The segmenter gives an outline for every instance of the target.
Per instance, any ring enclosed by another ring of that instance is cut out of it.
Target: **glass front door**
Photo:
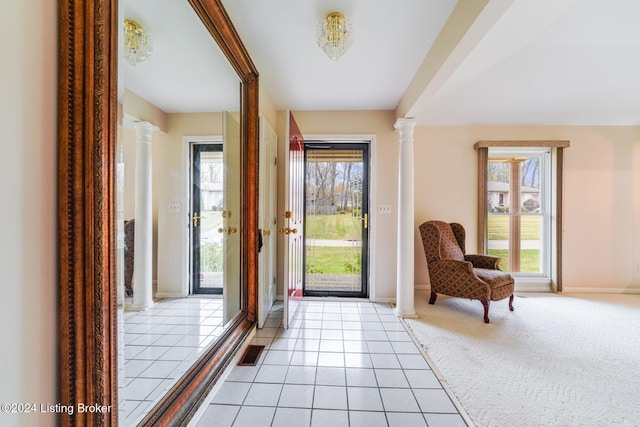
[[[192,287],[193,293],[206,294],[222,294],[224,277],[224,234],[218,231],[223,228],[224,196],[224,178],[223,145],[219,143],[213,144],[192,144],[192,174],[191,178],[192,194],[192,204],[191,231]]]
[[[312,296],[345,296],[366,297],[368,292],[367,281],[368,263],[368,228],[369,224],[368,201],[368,143],[319,143],[307,142],[305,146],[305,265],[304,295]]]

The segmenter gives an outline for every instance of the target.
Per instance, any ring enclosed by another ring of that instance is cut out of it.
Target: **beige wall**
[[[303,135],[375,135],[375,144],[372,155],[372,164],[371,185],[374,190],[370,196],[371,232],[375,241],[370,249],[373,257],[370,273],[376,300],[382,301],[395,299],[396,281],[397,208],[397,176],[398,136],[394,129],[395,118],[393,111],[350,111],[346,112],[326,111],[311,112],[307,111],[296,111],[294,116]],[[277,126],[279,158],[285,160],[285,114],[280,111]],[[283,237],[278,237],[278,295],[283,295]],[[393,206],[391,215],[377,215],[377,204],[389,204]],[[278,188],[284,188],[284,161],[280,161],[278,171]],[[284,212],[285,195],[280,190],[277,210],[279,220]]]
[[[275,129],[277,125],[278,114],[274,105],[270,98],[266,92],[260,84],[259,89],[259,114],[264,117],[267,122],[272,129]]]
[[[640,229],[640,128],[636,127],[417,127],[415,135],[416,179],[415,218],[416,227],[427,219],[439,219],[461,222],[467,230],[468,251],[476,250],[477,159],[473,145],[477,140],[526,139],[550,139],[571,140],[571,147],[565,150],[564,222],[563,231],[563,281],[565,290],[604,290],[615,292],[632,289],[640,290],[640,276],[637,271],[640,260],[639,234]],[[422,246],[416,231],[415,274],[417,284],[428,284],[428,276]]]
[[[128,90],[124,90],[124,112],[137,120],[150,122],[162,132],[166,132],[168,124],[167,125],[168,114],[138,95]]]
[[[0,146],[0,192],[2,208],[0,215],[0,284],[2,291],[0,302],[0,341],[2,349],[0,356],[0,402],[16,402],[54,403],[58,401],[57,262],[57,21],[57,2],[24,0],[0,2],[0,94],[0,127],[4,136]],[[0,426],[55,426],[55,414],[11,414],[0,412]]]

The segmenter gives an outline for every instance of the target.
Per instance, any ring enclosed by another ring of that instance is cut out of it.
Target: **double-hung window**
[[[561,290],[561,229],[562,149],[568,146],[568,141],[482,141],[475,144],[479,154],[479,179],[478,242],[480,251],[501,258],[500,269],[510,272],[516,279],[516,283],[536,284],[556,290]]]

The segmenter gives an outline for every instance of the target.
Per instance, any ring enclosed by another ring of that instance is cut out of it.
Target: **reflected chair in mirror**
[[[132,284],[134,263],[134,252],[135,230],[135,219],[131,219],[124,222],[124,230],[125,234],[124,241],[125,246],[124,251],[124,274],[125,292],[127,297],[133,297],[133,288]]]
[[[431,293],[429,304],[434,304],[438,294],[442,294],[457,297],[478,300],[484,305],[484,322],[489,323],[489,311],[490,301],[498,301],[509,297],[509,309],[513,312],[514,280],[511,275],[499,269],[500,258],[487,255],[470,255],[465,253],[465,231],[462,225],[455,223],[448,223],[441,221],[427,221],[419,226],[425,253],[431,285]]]

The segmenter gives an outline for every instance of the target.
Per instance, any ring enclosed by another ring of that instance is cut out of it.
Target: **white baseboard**
[[[515,288],[515,292],[533,292],[537,293],[552,292],[551,286],[547,283],[516,283]]]
[[[593,293],[616,294],[640,294],[640,288],[627,288],[623,287],[609,288],[603,288],[581,287],[569,287],[563,286],[562,293]]]
[[[159,292],[154,295],[154,298],[163,299],[164,299],[186,298],[185,297],[182,293],[176,292]]]
[[[396,298],[394,297],[376,297],[375,300],[371,299],[370,300],[371,302],[376,303],[388,303],[395,304],[396,302]]]

